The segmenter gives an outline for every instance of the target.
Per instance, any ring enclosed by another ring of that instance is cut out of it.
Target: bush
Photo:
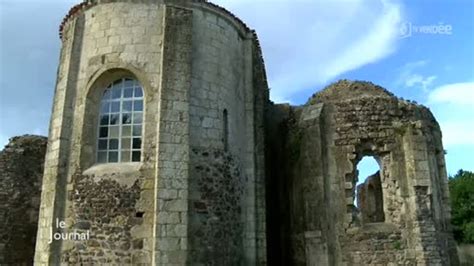
[[[474,244],[474,173],[469,171],[463,171],[461,168],[458,173],[449,179],[449,185],[451,201],[452,215],[452,221],[454,236],[458,243],[469,243]]]

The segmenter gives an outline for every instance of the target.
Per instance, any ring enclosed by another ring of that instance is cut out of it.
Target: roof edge
[[[161,2],[153,2],[148,0],[143,1],[117,0],[85,0],[80,3],[75,5],[71,8],[63,19],[59,27],[59,36],[62,41],[63,39],[63,32],[65,28],[67,23],[72,19],[78,16],[89,9],[97,5],[104,3],[122,2],[141,3],[145,3],[149,1],[149,3],[165,3],[163,4],[171,3],[170,1],[164,0]],[[205,4],[208,8],[213,9],[218,12],[222,12],[227,15],[232,19],[245,30],[248,32],[252,32],[249,26],[233,13],[225,8],[213,3],[206,0],[190,0],[191,5],[195,3],[201,4]]]

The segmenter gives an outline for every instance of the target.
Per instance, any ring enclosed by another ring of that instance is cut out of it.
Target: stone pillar
[[[76,82],[79,70],[79,59],[83,36],[84,18],[81,16],[73,22],[63,34],[63,46],[61,51],[60,62],[57,81],[49,132],[48,144],[42,188],[41,204],[40,209],[35,257],[35,264],[41,265],[54,264],[58,264],[60,259],[60,246],[58,240],[49,244],[52,232],[56,231],[55,220],[64,218],[65,207],[66,203],[66,190],[69,152],[72,130],[72,128],[69,123],[74,115],[73,104],[75,98]]]
[[[413,249],[415,258],[417,263],[435,265],[442,265],[442,259],[436,237],[436,230],[432,215],[431,204],[432,199],[430,193],[432,186],[429,169],[426,140],[421,130],[413,126],[409,126],[404,136],[404,145],[407,174],[410,195],[409,198],[410,211],[408,224],[409,223],[412,231],[409,240],[409,247]]]
[[[329,259],[327,239],[330,232],[326,231],[327,225],[326,199],[324,176],[325,178],[324,155],[324,150],[322,138],[321,126],[322,122],[321,115],[324,104],[317,104],[305,110],[301,115],[301,119],[299,124],[300,128],[305,130],[301,134],[300,139],[298,135],[295,136],[295,147],[298,158],[298,164],[300,169],[298,179],[294,180],[301,185],[299,192],[302,193],[304,207],[300,217],[294,217],[297,219],[303,219],[303,227],[301,228],[303,237],[306,265],[329,265]]]
[[[171,6],[166,6],[164,20],[164,36],[162,70],[162,81],[160,91],[160,103],[158,131],[158,150],[156,194],[155,240],[155,254],[153,263],[157,265],[185,265],[188,260],[187,255],[188,235],[188,198],[189,154],[189,92],[191,85],[192,19],[192,10]]]

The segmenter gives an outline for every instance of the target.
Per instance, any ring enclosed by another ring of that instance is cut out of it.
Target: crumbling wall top
[[[396,96],[382,87],[366,81],[352,81],[344,79],[331,84],[321,91],[313,95],[309,100],[307,104],[314,104],[319,102],[336,101],[342,101],[356,99],[360,98],[371,97],[396,98]]]

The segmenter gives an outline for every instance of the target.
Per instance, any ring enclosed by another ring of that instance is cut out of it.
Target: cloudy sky
[[[437,1],[343,0],[332,1],[328,0],[216,0],[214,2],[230,10],[258,32],[263,48],[271,90],[271,99],[278,102],[304,103],[310,95],[332,82],[342,78],[372,81],[390,90],[400,97],[411,99],[430,107],[441,125],[447,157],[448,173],[453,174],[459,169],[474,170],[474,0]],[[69,9],[80,0],[0,0],[0,146],[5,145],[9,137],[27,133],[47,135],[60,45],[58,34],[58,25]],[[364,160],[362,169],[371,169],[370,163]]]

